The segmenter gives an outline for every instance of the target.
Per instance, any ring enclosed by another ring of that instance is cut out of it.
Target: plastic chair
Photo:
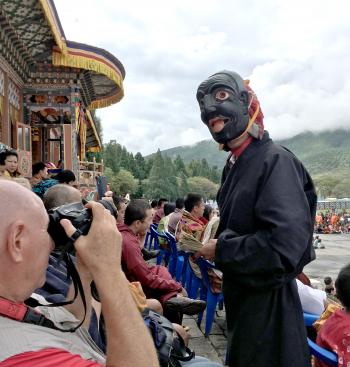
[[[198,292],[200,289],[202,285],[202,279],[198,277],[197,276],[194,272],[189,262],[189,258],[190,254],[188,254],[186,260],[186,280],[185,287],[188,294],[189,298],[196,299],[198,296]]]
[[[307,338],[308,345],[310,350],[310,353],[323,362],[330,366],[338,366],[338,358],[336,354],[319,346],[311,340],[312,339]],[[312,314],[304,312],[304,320],[305,326],[309,326],[308,327],[312,326],[315,321],[319,319],[320,315]]]
[[[163,259],[164,261],[165,266],[168,266],[171,255],[171,251],[163,248],[160,248],[159,243],[159,238],[166,239],[164,240],[168,241],[168,238],[165,232],[157,233],[159,232],[155,231],[154,238],[154,249],[159,249],[160,251],[158,257],[157,255],[157,260],[156,264],[159,265],[161,265]]]
[[[218,293],[213,293],[211,289],[210,284],[208,273],[208,270],[215,268],[215,264],[203,259],[204,258],[200,258],[196,261],[201,271],[203,287],[201,288],[200,297],[202,299],[207,301],[206,311],[205,336],[208,337],[210,333],[214,319],[217,304],[223,302],[223,296],[222,292]],[[197,323],[200,327],[203,315],[202,311],[198,316],[198,320]]]
[[[159,247],[158,237],[157,226],[156,224],[151,224],[149,231],[149,237],[148,250],[151,250],[153,246],[154,251],[155,249],[156,251]],[[146,237],[147,239],[147,234]]]
[[[308,327],[312,326],[315,321],[319,319],[320,315],[312,314],[304,312],[304,320],[305,326],[309,326]]]
[[[330,366],[338,366],[338,358],[336,354],[319,346],[308,338],[307,339],[308,344],[310,351],[310,353],[318,359],[323,362]]]
[[[165,232],[166,237],[167,237],[170,250],[169,272],[179,283],[181,280],[182,274],[185,261],[182,251],[178,251],[177,249],[177,245],[175,237],[170,233],[169,232]]]

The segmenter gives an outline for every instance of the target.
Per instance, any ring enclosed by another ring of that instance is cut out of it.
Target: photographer
[[[32,294],[33,290],[43,285],[50,252],[53,248],[52,240],[47,232],[48,218],[41,200],[28,190],[12,182],[0,181],[0,201],[4,209],[0,214],[0,336],[2,346],[0,353],[0,365],[33,366],[55,366],[59,365],[90,366],[99,366],[104,364],[116,366],[159,366],[152,341],[131,297],[127,283],[120,267],[121,237],[116,228],[114,218],[98,203],[89,203],[88,207],[92,210],[93,218],[91,228],[87,236],[80,236],[75,243],[76,251],[94,279],[100,296],[106,324],[108,344],[106,358],[83,339],[78,329],[75,333],[64,332],[47,326],[50,320],[44,319],[44,326],[27,322],[26,315],[33,313],[23,302]],[[69,237],[77,231],[68,220],[62,220],[61,224]],[[143,346],[135,354],[135,345]]]

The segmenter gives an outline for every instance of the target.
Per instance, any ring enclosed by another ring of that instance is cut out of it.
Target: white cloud
[[[317,131],[337,127],[350,127],[350,106],[349,102],[350,76],[348,69],[350,62],[350,41],[349,6],[345,0],[335,0],[331,2],[311,0],[296,0],[292,2],[248,0],[186,1],[166,2],[158,0],[121,2],[84,0],[56,0],[55,3],[65,32],[68,39],[104,48],[114,54],[126,66],[125,98],[116,105],[98,111],[98,115],[102,117],[104,140],[115,139],[133,152],[140,151],[144,154],[179,145],[188,144],[211,137],[200,119],[195,94],[198,84],[209,75],[222,69],[232,69],[251,79],[251,85],[258,95],[265,115],[265,125],[274,138],[285,138],[306,130]]]

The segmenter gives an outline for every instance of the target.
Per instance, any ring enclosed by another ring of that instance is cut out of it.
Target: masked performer
[[[311,178],[299,160],[288,150],[273,143],[263,126],[263,115],[257,98],[248,84],[236,72],[222,71],[211,76],[198,86],[197,97],[201,112],[201,119],[207,126],[214,139],[227,151],[231,152],[223,172],[221,185],[218,195],[218,202],[220,210],[220,223],[216,236],[217,240],[211,240],[196,255],[214,259],[217,266],[224,273],[223,290],[225,300],[229,340],[229,365],[236,367],[301,367],[310,366],[310,362],[302,311],[298,295],[295,278],[313,258],[312,237],[317,198]]]

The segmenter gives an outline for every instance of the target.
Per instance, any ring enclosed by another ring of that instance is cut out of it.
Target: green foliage
[[[106,167],[110,168],[113,171],[114,175],[118,173],[120,169],[120,165],[121,147],[120,145],[115,143],[116,142],[111,142],[107,144],[106,144],[104,148],[104,155],[103,153],[104,159],[104,163]]]
[[[339,198],[345,197],[349,197],[350,178],[348,174],[350,163],[350,130],[339,130],[327,131],[316,133],[307,132],[297,135],[292,138],[275,142],[284,146],[290,150],[301,160],[312,176],[316,183],[320,180],[319,188],[318,190],[322,197],[328,196],[330,194]],[[171,157],[174,161],[180,157],[185,164],[188,177],[195,176],[204,176],[216,183],[220,183],[221,171],[226,161],[228,153],[219,150],[217,144],[212,140],[205,140],[194,145],[177,147],[163,151],[161,155]],[[202,159],[206,160],[210,168],[209,176],[205,171]]]
[[[134,174],[135,178],[137,178],[141,180],[145,179],[147,176],[147,171],[146,162],[144,158],[140,152],[137,152],[134,158]]]
[[[187,178],[188,174],[185,165],[185,164],[180,155],[177,155],[174,160],[173,162],[176,174],[179,176],[182,174],[186,176]]]
[[[189,191],[201,194],[203,196],[205,200],[211,199],[215,199],[219,186],[208,179],[204,177],[191,177],[188,179],[188,183]]]
[[[113,181],[115,175],[111,168],[107,167],[104,170],[104,174],[106,177],[107,178],[107,182],[112,182],[112,179]]]
[[[138,184],[131,172],[127,171],[127,170],[123,168],[119,170],[118,174],[117,174],[112,177],[111,184],[111,189],[119,195],[125,196],[128,192],[132,194],[137,190]]]

